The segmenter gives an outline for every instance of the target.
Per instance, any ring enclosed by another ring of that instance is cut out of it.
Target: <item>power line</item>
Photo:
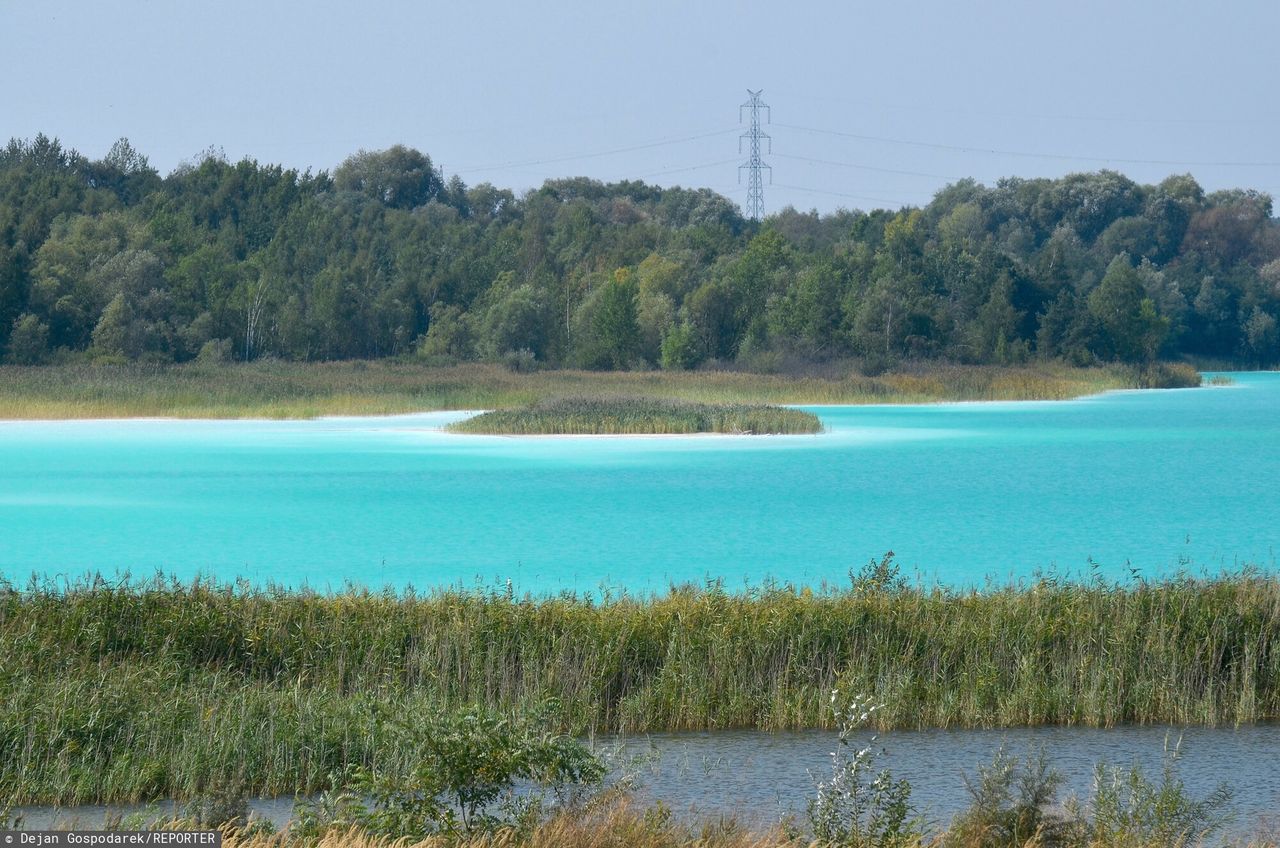
[[[851,194],[784,184],[774,184],[779,188],[808,193],[832,196],[881,203],[887,203],[905,205],[915,205],[898,199]]]
[[[741,123],[743,108],[750,109],[750,127],[748,131],[741,134],[739,140],[739,153],[742,153],[742,140],[749,141],[749,159],[739,167],[739,179],[743,168],[748,170],[748,185],[746,205],[747,217],[758,222],[763,214],[764,205],[762,172],[766,169],[770,171],[770,182],[772,182],[772,168],[761,160],[761,141],[769,142],[769,152],[772,153],[770,136],[761,130],[760,119],[760,110],[766,110],[771,124],[771,111],[769,106],[761,101],[760,96],[763,90],[748,91],[750,98],[748,102],[740,105],[739,119]]]
[[[675,138],[662,139],[630,146],[547,158],[502,163],[458,169],[455,173],[460,174],[499,170],[565,162],[606,156],[671,145],[729,134],[738,131],[737,127],[724,129]]]
[[[738,161],[738,157],[734,157],[727,159],[719,160],[691,166],[670,168],[646,173],[639,175],[638,179],[643,179],[668,174],[699,170],[707,168],[721,166]]]
[[[785,154],[772,154],[778,157],[811,163],[899,175],[906,175],[948,180],[957,180],[965,178],[916,171],[892,169],[846,162]]]
[[[1038,120],[1167,125],[1253,125],[1270,123],[1277,119],[1277,115],[1253,114],[1249,116],[1192,118],[1188,117],[1153,117],[1134,115],[1101,115],[997,111],[899,104],[892,104],[856,98],[837,98],[824,95],[818,96],[795,92],[784,92],[786,98],[828,103],[838,103],[887,112],[911,112],[925,114],[945,114],[1021,120]]]
[[[1252,162],[1140,159],[1116,157],[1099,157],[1065,154],[1020,151],[992,148],[970,147],[845,132],[785,124],[777,126],[804,132],[869,141],[959,152],[1056,160],[1063,160],[1105,163],[1214,167],[1280,167],[1280,162],[1270,161]]]

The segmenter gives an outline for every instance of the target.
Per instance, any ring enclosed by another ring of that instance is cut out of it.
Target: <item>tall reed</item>
[[[826,726],[825,698],[832,689],[873,693],[888,706],[875,714],[878,728],[1170,722],[1228,724],[1280,718],[1280,583],[1267,575],[1249,574],[1122,586],[1046,582],[980,591],[886,587],[814,592],[779,586],[734,595],[718,587],[681,587],[659,596],[517,598],[480,592],[382,593],[353,589],[334,595],[200,583],[43,583],[0,591],[0,793],[30,801],[118,801],[165,795],[185,797],[232,778],[262,794],[314,790],[342,763],[397,763],[414,754],[387,743],[378,717],[476,702],[512,709],[554,699],[565,729],[624,731],[733,727],[786,728]]]
[[[817,416],[805,411],[760,404],[701,403],[659,398],[578,398],[545,399],[521,409],[491,411],[450,425],[448,429],[461,433],[511,435],[658,434],[813,434],[821,431],[822,425]]]

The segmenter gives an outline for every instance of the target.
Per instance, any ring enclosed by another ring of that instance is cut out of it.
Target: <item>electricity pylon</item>
[[[767,115],[766,120],[771,123],[771,111],[769,106],[760,100],[761,90],[754,91],[748,90],[751,99],[740,106],[739,120],[742,121],[742,113],[744,109],[750,109],[750,129],[740,135],[739,152],[741,154],[744,140],[749,141],[749,159],[739,166],[739,183],[744,167],[748,172],[748,183],[746,205],[747,217],[758,222],[763,215],[764,208],[763,185],[763,171],[768,169],[772,183],[772,167],[761,160],[761,141],[768,142],[768,152],[772,153],[770,136],[761,130],[760,111],[765,110]]]

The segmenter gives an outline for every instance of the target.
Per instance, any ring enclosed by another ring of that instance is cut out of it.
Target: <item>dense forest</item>
[[[411,357],[436,364],[474,359],[601,369],[692,368],[711,363],[763,370],[856,356],[870,369],[908,358],[1008,364],[1036,357],[1141,363],[1184,356],[1265,366],[1280,361],[1280,228],[1267,195],[1245,189],[1207,193],[1187,174],[1144,186],[1110,170],[1049,179],[1003,179],[993,189],[968,180],[946,186],[923,208],[820,214],[788,208],[758,223],[746,220],[733,202],[711,191],[561,178],[525,194],[445,178],[425,154],[403,147],[354,154],[333,171],[314,174],[208,153],[162,177],[123,139],[95,162],[42,135],[0,149],[0,351],[8,363]]]

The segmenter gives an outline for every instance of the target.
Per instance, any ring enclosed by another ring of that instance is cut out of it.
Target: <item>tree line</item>
[[[707,189],[661,188],[638,181],[550,180],[527,194],[444,176],[425,154],[403,146],[354,154],[331,172],[313,174],[207,152],[163,177],[123,138],[96,161],[42,135],[0,149],[0,352],[8,363],[412,357],[434,363],[480,360],[602,369],[731,365],[757,369],[858,356],[869,367],[888,367],[904,358],[1011,364],[1035,357],[1139,363],[1190,356],[1263,367],[1280,361],[1280,230],[1268,195],[1250,190],[1207,192],[1188,174],[1143,186],[1114,171],[1072,174],[1059,179],[1004,178],[991,188],[966,179],[946,186],[924,207],[825,214],[785,209],[759,223],[746,220],[733,202]]]

